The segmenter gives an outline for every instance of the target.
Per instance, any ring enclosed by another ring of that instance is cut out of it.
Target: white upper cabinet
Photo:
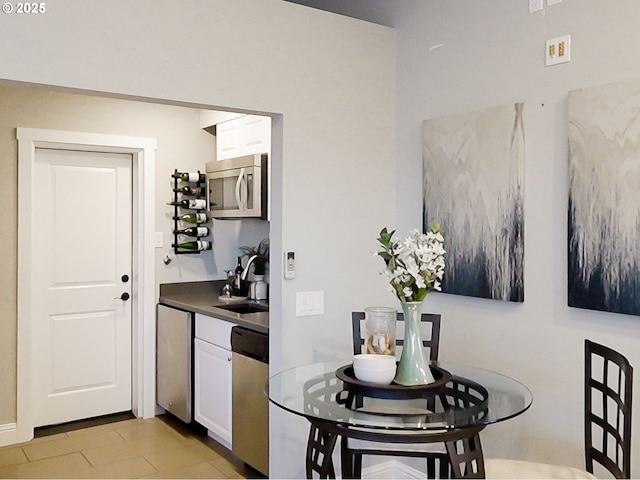
[[[239,119],[240,123],[240,141],[241,155],[245,155],[261,153],[270,153],[271,141],[271,118],[262,116],[248,115]]]
[[[240,119],[235,119],[221,123],[216,126],[216,148],[217,160],[219,160],[241,156],[240,123]]]
[[[216,125],[217,149],[217,159],[221,160],[241,156],[259,153],[270,153],[271,141],[271,117],[251,115],[246,115],[238,118],[220,123]]]

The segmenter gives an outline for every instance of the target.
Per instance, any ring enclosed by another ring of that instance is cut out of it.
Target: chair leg
[[[353,456],[353,478],[361,479],[362,477],[362,457],[363,457],[361,453],[354,453]]]
[[[348,440],[346,437],[342,437],[341,444],[341,466],[342,478],[347,479],[358,479],[362,478],[362,454],[354,452],[348,448]]]
[[[321,424],[312,422],[310,428],[306,452],[306,475],[308,479],[313,478],[313,472],[316,471],[321,479],[329,478],[336,479],[335,471],[332,459],[332,455],[338,435],[323,429]]]
[[[485,478],[485,471],[483,455],[479,434],[477,432],[472,436],[446,442],[446,448],[450,459],[453,478]]]
[[[342,436],[341,441],[341,473],[343,479],[350,479],[354,478],[353,465],[353,456],[347,447],[348,438]]]
[[[444,453],[441,454],[435,453],[426,457],[426,470],[428,479],[449,479],[454,478],[448,454]]]

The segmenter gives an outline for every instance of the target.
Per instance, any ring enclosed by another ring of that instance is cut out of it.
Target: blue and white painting
[[[515,104],[429,120],[423,122],[423,229],[427,230],[433,218],[440,223],[445,237],[446,265],[442,291],[446,293],[516,302],[524,301],[523,265],[524,261],[524,219],[523,214],[524,184],[524,104]]]
[[[568,304],[572,307],[636,315],[640,313],[640,80],[636,79],[602,86],[587,88],[570,92],[568,99],[569,175],[568,235]]]

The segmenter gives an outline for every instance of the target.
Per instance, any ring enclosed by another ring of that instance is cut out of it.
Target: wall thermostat
[[[295,276],[295,252],[285,252],[284,279],[293,279]]]

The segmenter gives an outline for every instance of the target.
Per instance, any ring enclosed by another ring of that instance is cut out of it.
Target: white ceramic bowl
[[[354,373],[357,379],[366,382],[384,385],[390,384],[395,376],[396,370],[396,361],[395,356],[390,355],[368,354],[359,354],[354,356],[353,361]]]

